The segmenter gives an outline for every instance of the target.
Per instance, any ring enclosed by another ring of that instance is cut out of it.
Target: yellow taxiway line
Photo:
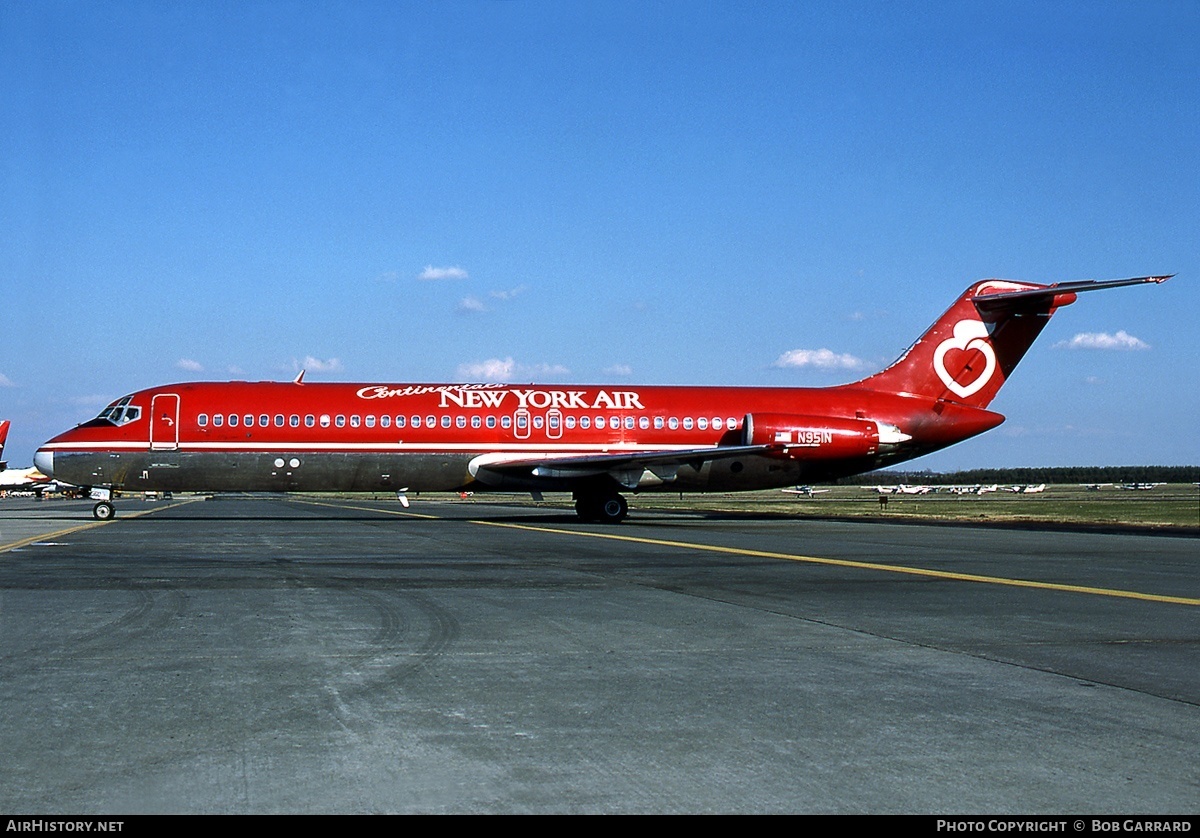
[[[501,522],[466,519],[467,523],[483,526],[569,536],[580,538],[590,538],[756,558],[763,558],[801,563],[883,572],[946,580],[1074,593],[1179,605],[1200,606],[1200,598],[1163,595],[1124,590],[964,573],[901,565],[895,565],[749,549],[610,533],[595,532]],[[442,516],[370,507],[337,507],[434,520],[445,520]],[[320,505],[335,506],[314,501],[303,501]]]
[[[106,521],[93,521],[51,532],[42,533],[12,542],[0,544],[0,553],[4,553],[40,542],[52,540],[74,533],[107,525],[120,519],[113,518]],[[200,498],[185,498],[155,508],[122,514],[120,520],[136,518],[159,511],[193,502]]]

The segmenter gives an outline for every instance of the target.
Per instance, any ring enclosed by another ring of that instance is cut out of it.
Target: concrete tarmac
[[[189,502],[120,500],[115,521],[94,524],[88,502],[0,499],[0,810],[33,814],[352,812],[452,813],[831,812],[974,814],[1195,814],[1200,798],[1200,551],[1197,539],[638,513],[616,528],[577,523],[572,513],[478,501],[416,499],[407,511],[394,501],[230,497]]]

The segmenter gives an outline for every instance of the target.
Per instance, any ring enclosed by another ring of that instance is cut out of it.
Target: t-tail
[[[1081,281],[1042,285],[993,279],[976,282],[890,367],[859,382],[855,385],[883,392],[923,396],[976,408],[986,408],[1057,309],[1075,301],[1079,292],[1146,283],[1161,283],[1174,275],[1099,281]]]

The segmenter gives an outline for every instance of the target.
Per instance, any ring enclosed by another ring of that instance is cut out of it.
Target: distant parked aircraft
[[[35,467],[9,469],[3,459],[3,450],[11,424],[10,420],[1,420],[0,425],[0,493],[9,494],[17,493],[22,494],[31,493],[39,497],[46,493],[63,491],[64,486],[41,472]]]

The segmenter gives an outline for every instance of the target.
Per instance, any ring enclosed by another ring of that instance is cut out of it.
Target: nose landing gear
[[[92,510],[93,517],[100,521],[108,521],[115,517],[115,508],[111,502],[112,494],[112,489],[104,487],[87,487],[86,491],[89,498],[96,501]]]

